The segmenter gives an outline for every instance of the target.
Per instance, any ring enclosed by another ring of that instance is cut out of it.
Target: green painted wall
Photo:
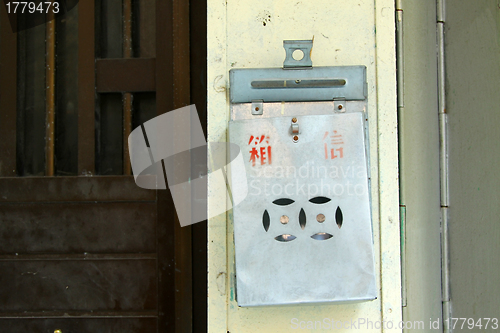
[[[449,131],[450,147],[449,154],[450,176],[450,267],[452,307],[452,316],[465,318],[500,317],[500,123],[500,3],[496,0],[448,0],[446,14],[447,112],[449,116]]]
[[[404,108],[399,110],[401,204],[405,206],[405,253],[404,258],[406,298],[404,300],[403,315],[405,321],[424,321],[428,329],[429,318],[437,319],[441,317],[441,266],[440,229],[439,138],[437,80],[436,33],[436,0],[410,0],[402,2],[403,15],[404,93]]]

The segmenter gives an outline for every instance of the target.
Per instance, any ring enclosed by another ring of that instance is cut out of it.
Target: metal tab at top
[[[235,280],[232,284],[238,305],[242,307],[332,302],[356,302],[374,300],[378,294],[371,215],[368,119],[368,101],[366,67],[362,64],[352,66],[312,66],[311,56],[312,40],[283,41],[286,57],[283,67],[267,68],[234,68],[229,71],[231,116],[228,127],[229,141],[240,147],[245,163],[244,176],[231,166],[229,174],[231,194],[243,193],[243,189],[248,189],[243,200],[233,207]]]
[[[285,48],[286,54],[285,60],[283,64],[283,69],[292,68],[302,68],[306,69],[308,68],[312,68],[312,61],[310,56],[313,44],[313,40],[283,40],[283,47]],[[299,55],[294,58],[294,51],[298,51]]]

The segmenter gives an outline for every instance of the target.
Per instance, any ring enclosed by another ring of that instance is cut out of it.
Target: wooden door
[[[127,333],[150,332],[206,332],[206,223],[180,228],[169,191],[144,190],[136,186],[131,173],[126,139],[131,130],[157,115],[193,103],[197,105],[203,125],[205,117],[206,6],[203,1],[121,0],[82,0],[63,16],[56,16],[55,21],[13,33],[2,2],[0,21],[0,332],[120,332]]]

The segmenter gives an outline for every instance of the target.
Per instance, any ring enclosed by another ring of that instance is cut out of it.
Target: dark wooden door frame
[[[78,176],[87,176],[95,174],[95,100],[98,92],[156,91],[156,107],[159,115],[163,113],[192,103],[190,66],[194,56],[190,54],[190,43],[203,41],[196,48],[206,50],[206,23],[195,34],[189,32],[195,25],[190,20],[190,4],[196,3],[197,17],[206,19],[206,5],[204,1],[156,0],[156,59],[117,59],[95,60],[95,1],[79,1],[79,22],[87,22],[79,25],[78,74]],[[180,228],[171,196],[168,191],[158,191],[156,196],[157,208],[157,235],[158,257],[165,258],[158,261],[158,332],[191,332],[196,325],[196,331],[206,331],[206,231],[206,222],[196,226],[196,240],[204,243],[196,245],[199,252],[197,262],[205,264],[196,270],[200,281],[194,282],[192,278],[193,271],[192,234],[191,227]],[[16,90],[17,34],[12,32],[6,15],[5,8],[2,3],[0,10],[0,101],[0,177],[16,177]],[[147,75],[140,75],[144,80],[137,82],[137,75],[130,81],[126,77],[114,81],[103,66],[104,62],[123,73],[130,73],[136,69]],[[205,115],[205,101],[197,91],[196,105],[202,109],[201,115]],[[205,321],[193,326],[193,299],[197,304],[197,318]],[[203,55],[197,54],[197,70],[205,69]],[[197,82],[193,87],[207,91],[204,81],[200,86]],[[3,179],[21,185],[21,179]],[[197,291],[204,294],[193,295],[193,283]],[[94,176],[95,181],[102,178]],[[130,82],[134,82],[135,86],[130,86]],[[25,177],[24,181],[33,181]],[[206,122],[202,117],[202,124]]]
[[[170,327],[166,330],[159,329],[160,305],[158,271],[167,259],[159,255],[157,192],[138,188],[131,176],[102,176],[94,177],[0,177],[0,227],[2,241],[0,247],[0,294],[2,299],[0,314],[0,330],[5,333],[54,331],[113,332],[126,322],[134,328],[127,328],[127,332],[161,331],[174,332]]]
[[[2,2],[0,5],[0,177],[11,177],[16,176],[16,125],[17,73],[17,33],[12,32],[5,6]]]
[[[95,63],[88,61],[80,62],[79,73],[80,83],[84,89],[80,89],[79,101],[88,101],[79,108],[79,139],[78,166],[79,174],[95,174],[95,133],[85,129],[94,121],[95,106],[93,103],[96,93],[105,92],[125,92],[156,91],[156,106],[158,115],[190,104],[190,52],[189,1],[177,0],[166,1],[156,0],[156,58],[116,59],[98,59]],[[180,228],[170,193],[166,191],[158,191],[158,229],[161,257],[165,258],[166,267],[159,267],[159,276],[161,283],[159,287],[160,300],[167,300],[159,305],[159,311],[164,314],[160,317],[159,327],[167,329],[171,332],[190,332],[192,328],[192,275],[191,226]],[[79,49],[86,60],[94,52],[95,30],[87,26],[79,35],[80,45],[92,44],[92,48]],[[90,1],[79,9],[80,20],[94,23],[95,12],[94,3]],[[95,77],[88,77],[88,73],[95,73]]]

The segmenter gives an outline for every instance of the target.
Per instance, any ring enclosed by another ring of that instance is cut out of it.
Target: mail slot
[[[253,306],[327,302],[346,302],[374,300],[377,296],[373,250],[368,157],[366,68],[362,66],[313,67],[300,61],[296,64],[287,56],[284,68],[258,69],[234,69],[230,71],[231,118],[229,124],[229,140],[240,147],[245,163],[248,193],[245,199],[233,208],[236,278],[236,298],[239,306]],[[284,41],[285,48],[306,49],[313,41]],[[237,191],[242,180],[240,175],[231,177],[233,191]]]

